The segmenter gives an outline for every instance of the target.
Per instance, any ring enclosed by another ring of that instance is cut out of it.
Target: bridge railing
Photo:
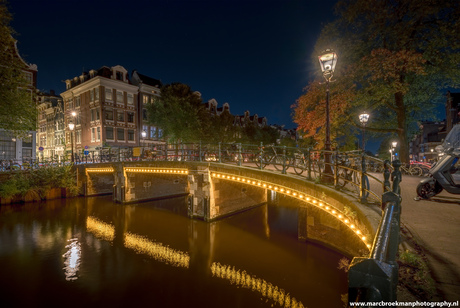
[[[81,164],[126,161],[197,161],[230,164],[270,170],[284,174],[293,173],[312,181],[331,184],[337,189],[356,196],[363,203],[370,201],[381,202],[384,184],[381,178],[381,174],[385,168],[382,160],[365,155],[358,151],[344,152],[316,150],[309,148],[278,146],[271,144],[263,144],[221,143],[213,144],[202,142],[198,143],[185,143],[173,144],[163,143],[148,147],[130,148],[116,148],[102,147],[97,150],[74,154],[74,164]],[[0,171],[6,172],[18,169],[33,168],[44,166],[48,164],[69,164],[71,160],[69,156],[67,160],[63,159],[49,162],[42,160],[36,160],[32,162],[23,164],[5,163],[0,165]],[[325,156],[328,152],[331,156],[330,168],[327,168]],[[333,170],[327,174],[326,169]]]
[[[386,191],[382,197],[382,218],[379,225],[369,257],[365,258],[354,258],[352,261],[348,271],[349,288],[348,297],[348,302],[392,302],[397,300],[396,296],[398,280],[398,269],[397,256],[400,240],[400,226],[401,204],[400,189],[401,173],[399,169],[401,164],[398,160],[393,163],[394,170],[391,175],[393,182],[392,191]],[[390,190],[389,179],[390,174],[386,172],[385,176],[386,190]]]

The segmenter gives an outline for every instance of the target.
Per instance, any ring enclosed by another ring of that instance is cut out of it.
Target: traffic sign
[[[89,153],[89,151],[85,150],[84,153],[84,155],[88,155]]]
[[[89,148],[86,144],[84,148],[87,149]]]
[[[43,151],[45,149],[43,147],[39,147],[39,151]]]

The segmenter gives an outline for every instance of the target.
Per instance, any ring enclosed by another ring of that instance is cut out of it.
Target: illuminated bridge
[[[299,207],[298,238],[302,240],[313,240],[334,248],[350,256],[356,256],[369,253],[380,218],[380,214],[359,203],[354,199],[331,188],[309,181],[302,177],[289,174],[281,174],[268,170],[260,170],[249,167],[206,162],[187,162],[157,161],[155,162],[118,162],[78,165],[78,183],[85,196],[112,194],[114,201],[121,203],[131,203],[177,196],[188,196],[188,217],[210,221],[240,212],[265,203],[271,194],[292,199]]]

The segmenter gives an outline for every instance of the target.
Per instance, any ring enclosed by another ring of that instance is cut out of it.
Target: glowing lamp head
[[[142,131],[141,133],[141,137],[144,138],[148,135],[147,134],[146,131]]]
[[[73,131],[75,127],[75,124],[73,123],[69,123],[68,126],[71,131]]]
[[[359,115],[359,119],[360,123],[364,126],[366,125],[369,119],[369,114],[365,113],[363,113]]]
[[[337,62],[337,54],[331,49],[326,49],[326,50],[322,52],[322,54],[318,57],[322,72],[325,79],[329,81],[332,77],[333,73],[334,73]]]

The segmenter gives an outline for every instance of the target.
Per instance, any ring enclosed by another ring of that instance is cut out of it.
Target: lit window
[[[128,93],[127,96],[127,103],[131,105],[135,102],[134,101],[133,94]]]
[[[95,140],[95,128],[91,128],[91,141],[94,142]]]

